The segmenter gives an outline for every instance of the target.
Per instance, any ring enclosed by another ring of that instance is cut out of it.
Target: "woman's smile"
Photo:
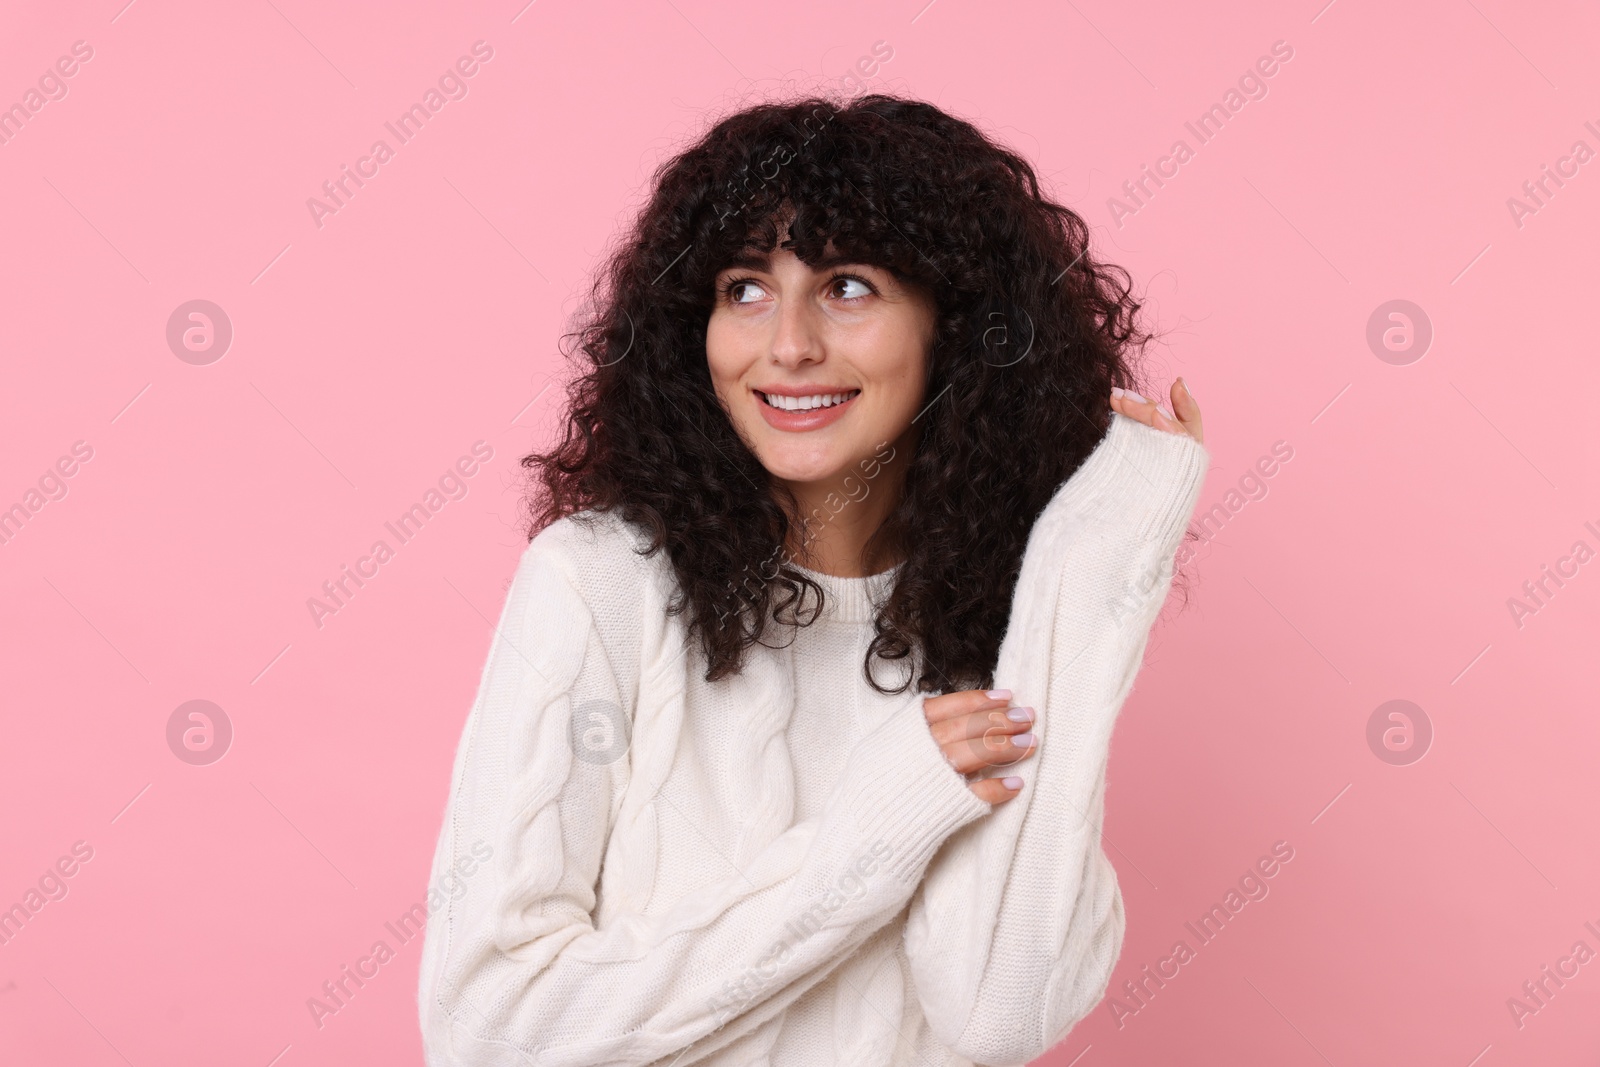
[[[778,430],[788,432],[809,432],[832,424],[844,416],[852,407],[861,390],[854,387],[800,386],[769,386],[752,390],[761,414],[767,424]]]

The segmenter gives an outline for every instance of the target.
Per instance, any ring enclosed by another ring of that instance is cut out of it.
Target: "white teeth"
[[[791,397],[774,394],[762,394],[769,405],[784,410],[809,410],[815,408],[826,407],[841,403],[853,396],[855,391],[830,394],[820,394],[802,397]]]

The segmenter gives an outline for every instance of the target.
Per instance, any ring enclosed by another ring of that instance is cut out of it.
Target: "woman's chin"
[[[763,465],[773,477],[786,484],[797,485],[828,483],[836,479],[849,465],[846,460],[833,458],[762,456]]]

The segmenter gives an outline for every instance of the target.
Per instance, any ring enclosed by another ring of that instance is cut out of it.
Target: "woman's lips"
[[[825,427],[840,418],[860,396],[859,391],[844,401],[825,407],[818,407],[805,410],[790,410],[778,409],[767,403],[761,393],[753,390],[757,405],[763,418],[773,428],[788,432],[807,432]]]

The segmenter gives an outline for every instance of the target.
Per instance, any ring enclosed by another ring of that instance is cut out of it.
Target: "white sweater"
[[[556,521],[531,541],[516,571],[454,762],[450,797],[431,872],[441,905],[428,914],[419,1005],[428,1064],[521,1067],[1013,1065],[1041,1056],[1101,1000],[1121,947],[1124,919],[1116,875],[1099,842],[1109,739],[1171,580],[1171,560],[1193,509],[1208,461],[1200,444],[1113,413],[1109,434],[1053,498],[1031,532],[995,679],[1038,712],[1036,755],[992,774],[1020,774],[1021,794],[992,809],[945,760],[913,691],[887,697],[868,686],[861,671],[874,611],[894,572],[854,580],[813,574],[827,591],[826,617],[750,649],[739,674],[707,684],[702,653],[667,607],[676,583],[664,553],[637,555],[644,537],[616,518]]]

